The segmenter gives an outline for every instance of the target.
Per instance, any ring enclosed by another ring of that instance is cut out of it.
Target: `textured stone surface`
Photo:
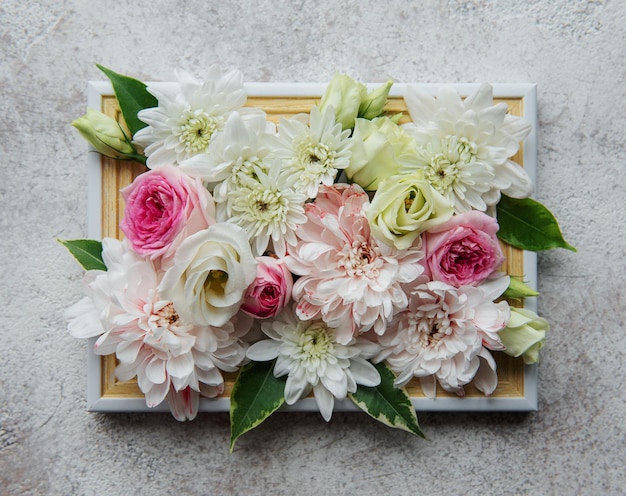
[[[123,2],[84,2],[79,0],[27,2],[4,0],[0,5],[0,229],[2,325],[0,335],[0,493],[19,494],[225,494],[621,494],[626,484],[624,468],[625,368],[626,344],[624,321],[626,146],[625,42],[626,3],[573,0],[542,1],[453,0],[420,2],[390,1],[213,2],[152,0],[132,9]],[[164,414],[92,414],[85,411],[86,345],[68,336],[61,311],[80,297],[81,271],[54,239],[86,235],[86,145],[68,124],[84,112],[86,80],[101,79],[96,62],[145,80],[171,80],[177,66],[199,74],[211,63],[243,69],[248,81],[327,81],[338,70],[365,81],[434,82],[537,82],[539,111],[538,182],[536,197],[552,209],[578,254],[561,251],[539,255],[540,311],[553,325],[540,367],[539,412],[530,414],[420,414],[429,442],[385,429],[358,414],[336,414],[327,426],[317,414],[280,414],[242,438],[229,456],[227,414],[202,414],[194,423],[180,424]]]

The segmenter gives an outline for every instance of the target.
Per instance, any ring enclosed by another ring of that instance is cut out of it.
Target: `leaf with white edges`
[[[350,399],[361,409],[376,420],[392,428],[401,429],[421,437],[426,438],[419,426],[415,410],[405,388],[396,388],[394,385],[395,375],[383,362],[375,365],[381,377],[380,385],[373,387],[358,386],[357,391],[349,394]]]

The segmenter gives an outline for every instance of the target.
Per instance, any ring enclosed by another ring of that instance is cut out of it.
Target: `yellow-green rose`
[[[87,108],[87,114],[71,123],[87,141],[94,146],[97,151],[103,155],[117,159],[122,159],[131,158],[136,154],[136,150],[132,145],[117,121],[106,115],[91,108]]]
[[[406,168],[411,168],[411,164],[415,163],[416,146],[413,138],[408,135],[392,120],[386,117],[380,117],[372,120],[356,119],[352,140],[350,165],[345,169],[347,177],[350,181],[355,182],[368,191],[377,190],[380,182],[389,177],[398,173],[401,165]]]
[[[423,232],[447,221],[453,214],[453,207],[446,198],[436,191],[424,177],[421,171],[410,174],[392,176],[381,182],[375,195],[370,204],[366,208],[365,212],[373,234],[378,239],[399,249],[406,249],[410,247],[418,236]]]
[[[546,333],[550,327],[547,321],[528,309],[518,308],[511,307],[511,315],[509,323],[506,327],[497,334],[506,348],[504,351],[508,354],[517,357],[522,356],[526,364],[536,363],[539,358],[539,351],[544,345]]]

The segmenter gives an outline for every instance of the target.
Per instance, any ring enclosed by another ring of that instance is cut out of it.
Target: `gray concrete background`
[[[624,283],[626,95],[624,90],[626,3],[617,1],[545,0],[511,1],[486,0],[394,1],[209,2],[200,0],[132,2],[66,0],[30,2],[4,0],[0,5],[0,180],[1,208],[0,444],[0,494],[111,494],[625,494],[625,357],[626,353]],[[85,112],[87,80],[101,79],[96,62],[144,80],[171,80],[178,66],[200,75],[211,62],[244,70],[246,81],[327,81],[339,70],[363,81],[434,82],[537,82],[539,107],[537,199],[552,208],[578,255],[562,250],[539,255],[540,311],[553,325],[540,367],[539,412],[528,414],[420,414],[429,442],[384,428],[360,414],[336,414],[328,425],[316,414],[279,414],[240,440],[233,455],[228,453],[228,415],[202,413],[194,423],[181,424],[162,414],[93,414],[85,411],[86,344],[68,336],[61,311],[81,297],[81,271],[54,239],[86,235],[86,145],[68,123]]]

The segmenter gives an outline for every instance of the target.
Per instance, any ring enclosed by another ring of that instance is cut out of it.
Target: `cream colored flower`
[[[281,119],[278,128],[278,136],[272,147],[272,157],[276,159],[281,169],[281,176],[285,184],[289,183],[295,191],[304,193],[310,198],[315,198],[320,185],[332,185],[339,171],[348,166],[350,155],[350,147],[349,130],[342,130],[341,125],[336,123],[333,107],[329,107],[322,111],[314,105],[309,116],[299,115],[289,119]]]
[[[403,129],[390,119],[385,117],[381,117],[372,120],[362,119],[357,119],[351,141],[351,153],[349,166],[345,170],[347,178],[351,181],[355,182],[368,191],[373,191],[377,190],[379,183],[403,170],[416,170],[419,166],[416,158],[417,150],[414,139],[403,131]]]
[[[133,138],[135,143],[143,147],[147,158],[147,167],[154,168],[169,164],[179,164],[196,155],[206,153],[211,142],[217,134],[223,131],[228,116],[235,111],[243,115],[263,114],[259,109],[242,109],[247,98],[243,88],[243,74],[236,70],[225,73],[216,65],[209,67],[207,79],[201,82],[185,71],[176,71],[178,82],[174,87],[165,89],[148,86],[148,91],[158,99],[158,107],[141,110],[137,116],[149,125],[137,132]]]
[[[531,181],[527,173],[517,164],[509,159],[519,151],[519,142],[529,134],[531,125],[522,118],[507,114],[507,105],[503,103],[493,104],[492,87],[488,84],[482,84],[474,93],[463,100],[453,88],[445,86],[440,89],[436,98],[415,87],[409,87],[404,97],[413,122],[405,125],[404,130],[416,140],[419,166],[433,186],[453,204],[457,213],[474,209],[483,211],[499,202],[501,192],[515,198],[527,198],[532,191]]]
[[[233,224],[218,223],[185,239],[176,251],[174,265],[167,270],[159,286],[161,296],[173,302],[178,312],[187,322],[199,325],[221,326],[230,320],[238,311],[247,287],[255,280],[256,270],[256,262],[249,245],[247,235],[243,229]]]
[[[217,211],[218,220],[238,225],[244,229],[247,234],[255,256],[262,256],[269,246],[280,258],[286,254],[286,243],[296,243],[295,231],[297,226],[305,222],[304,206],[308,197],[305,193],[297,191],[280,174],[280,170],[276,168],[270,169],[267,174],[261,168],[255,168],[253,174],[249,176],[243,174],[239,175],[240,187],[232,190],[226,202],[218,204]]]
[[[516,357],[522,356],[526,364],[538,363],[539,357],[539,351],[544,345],[546,334],[550,327],[547,321],[528,309],[518,308],[511,307],[511,319],[506,328],[499,332],[499,336],[505,347],[505,353]]]
[[[421,233],[447,221],[453,215],[453,206],[425,180],[421,170],[411,174],[391,176],[380,183],[371,204],[365,207],[365,214],[369,222],[373,234],[376,238],[401,250],[409,248],[415,241]]]
[[[377,369],[366,360],[378,352],[378,345],[363,338],[352,338],[349,342],[342,344],[338,343],[335,337],[335,331],[322,321],[300,321],[293,310],[288,308],[272,321],[263,321],[262,330],[271,339],[258,341],[248,349],[247,356],[256,361],[268,361],[277,358],[273,372],[275,377],[287,376],[284,393],[286,404],[293,404],[313,391],[320,412],[326,421],[330,420],[334,405],[334,399],[345,399],[347,394],[356,392],[358,384],[370,387],[378,385],[381,379]]]

